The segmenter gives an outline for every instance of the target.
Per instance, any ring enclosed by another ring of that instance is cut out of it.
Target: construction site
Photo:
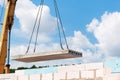
[[[2,25],[2,30],[0,38],[0,80],[120,80],[120,71],[118,70],[118,65],[119,63],[115,60],[110,61],[110,60],[102,62],[90,63],[72,64],[61,66],[57,66],[42,68],[30,69],[16,70],[15,73],[10,73],[10,48],[11,32],[14,20],[14,17],[15,7],[17,4],[17,0],[7,0],[6,5],[4,16],[4,19]],[[41,0],[40,6],[38,10],[35,23],[32,31],[27,49],[25,54],[23,55],[16,55],[11,57],[11,59],[17,62],[21,62],[28,63],[45,61],[54,60],[64,59],[77,58],[82,58],[84,53],[69,48],[65,33],[63,25],[61,19],[59,11],[56,0],[53,0],[54,4],[56,17],[58,18],[57,21],[58,30],[59,36],[60,45],[61,49],[60,50],[52,51],[47,51],[36,53],[36,49],[38,38],[39,28],[42,17],[43,8],[44,2],[44,0]],[[29,53],[30,46],[32,42],[32,38],[35,38],[34,51],[33,53]],[[35,37],[33,37],[35,31],[36,25],[39,25],[38,26],[36,32]],[[63,46],[62,40],[64,41],[64,45]],[[115,63],[112,65],[108,63],[110,63]],[[115,72],[114,69],[116,69],[117,70]],[[37,20],[39,23],[37,24]],[[61,35],[63,35],[63,39],[62,37]],[[116,68],[117,65],[117,69]]]
[[[112,72],[111,68],[107,66],[103,66],[106,64],[102,63],[89,63],[87,64],[80,64],[74,65],[62,66],[56,67],[40,68],[35,69],[19,70],[15,71],[15,73],[7,74],[0,74],[0,80],[24,80],[22,79],[27,80],[120,80],[120,73],[118,73]]]

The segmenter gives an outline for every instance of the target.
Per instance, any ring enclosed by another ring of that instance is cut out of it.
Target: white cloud
[[[94,18],[90,24],[85,26],[89,27],[86,29],[90,32],[94,31],[96,28],[97,25],[98,27],[99,21],[98,20]]]
[[[98,62],[101,61],[101,57],[100,59],[101,56],[97,54],[95,54],[88,49],[89,50],[85,50],[83,51],[82,49],[83,57],[81,59],[83,63]]]
[[[21,54],[24,55],[26,50],[26,46],[22,45],[17,46],[19,45],[15,45],[11,47],[11,55],[17,55]]]
[[[80,51],[89,50],[94,51],[95,49],[94,45],[90,43],[90,42],[87,38],[87,37],[83,35],[80,31],[76,31],[75,30],[74,35],[75,36],[67,37],[68,45],[70,48],[71,49],[72,49]],[[37,45],[37,52],[48,51],[56,50],[60,50],[61,49],[59,43],[56,43],[52,42],[48,44],[43,44],[45,43]],[[26,44],[21,44],[23,45],[13,45],[12,50],[11,48],[11,52],[13,55],[17,53],[18,55],[18,51],[20,53],[25,53],[27,46]],[[33,50],[34,46],[34,44],[31,44],[31,49],[29,50]],[[65,47],[65,43],[63,46]]]
[[[20,34],[24,36],[22,37],[26,37],[30,36],[31,33],[33,28],[37,13],[39,6],[37,6],[33,3],[31,2],[33,1],[27,0],[18,0],[17,3],[16,7],[15,14],[18,19],[20,24],[20,28],[18,29],[14,29],[16,30],[12,32],[15,34],[17,34],[22,33]],[[39,39],[38,37],[39,41],[41,41],[46,42],[51,40],[49,36],[47,36],[53,34],[57,31],[55,31],[56,29],[56,19],[58,18],[56,18],[52,16],[51,16],[49,7],[45,5],[43,7],[43,12],[41,20],[41,25],[39,31]],[[37,29],[38,28],[34,29],[37,30]],[[35,35],[34,38],[35,40]]]
[[[2,0],[0,0],[0,7],[2,4]]]
[[[101,49],[103,53],[109,56],[114,57],[119,57],[120,55],[120,40],[119,36],[120,32],[120,12],[107,13],[107,12],[101,17],[101,21],[97,20],[97,19],[93,19],[93,20],[88,26],[87,24],[88,30],[92,30],[92,32],[93,32],[95,36],[98,41],[98,44],[96,44],[99,48],[100,51]],[[97,22],[97,24],[94,25],[94,23],[96,23],[96,21],[98,21],[100,22]]]
[[[3,6],[4,0],[0,0],[0,6]]]
[[[0,7],[5,7],[7,3],[7,0],[0,0]]]
[[[90,42],[86,36],[84,35],[79,31],[74,31],[74,35],[75,36],[66,38],[68,39],[68,43],[72,49],[80,50],[83,49],[94,49],[94,45],[90,43]]]

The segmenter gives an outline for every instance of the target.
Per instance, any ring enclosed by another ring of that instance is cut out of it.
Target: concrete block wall
[[[0,80],[120,80],[120,73],[116,74],[111,74],[110,70],[111,72],[110,68],[104,68],[102,63],[92,63],[90,64],[71,65],[67,66],[53,67],[39,69],[35,69],[21,70],[16,71],[15,74],[0,74]]]
[[[0,80],[17,80],[17,76],[14,74],[0,74]]]
[[[120,80],[120,73],[114,73],[104,76],[104,80]]]
[[[103,65],[103,63],[91,63],[93,64],[88,64],[72,65],[67,66],[53,67],[40,69],[24,70],[16,71],[16,74],[20,74],[19,73],[24,75],[28,75],[26,76],[28,77],[24,76],[26,80],[34,80],[35,77],[37,79],[35,80],[39,79],[37,80],[64,80],[79,79],[95,79],[96,77],[99,78],[104,76],[103,72],[107,70],[104,70]],[[20,78],[17,80],[21,80],[24,78]],[[34,70],[37,74],[35,76]],[[51,70],[51,74],[50,72]],[[39,71],[39,75],[38,73]],[[47,71],[49,72],[46,72]]]
[[[71,71],[75,70],[73,71],[84,70],[95,70],[103,68],[103,63],[87,63],[89,64],[84,64],[76,65],[62,66],[58,67],[59,72],[64,70],[65,72],[67,71]]]

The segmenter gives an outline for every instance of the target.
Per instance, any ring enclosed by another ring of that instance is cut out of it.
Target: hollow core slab
[[[22,55],[12,56],[12,59],[17,61],[26,62],[31,62],[44,61],[51,60],[64,59],[71,58],[82,57],[82,53],[80,52],[79,52],[72,50],[59,50],[61,51],[57,51],[45,52],[30,54]]]

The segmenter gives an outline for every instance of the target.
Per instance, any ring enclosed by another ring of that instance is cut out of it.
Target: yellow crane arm
[[[2,28],[2,32],[0,36],[0,74],[4,73],[4,69],[6,60],[7,53],[8,41],[8,31],[11,30],[13,23],[14,18],[14,14],[16,3],[17,0],[7,0],[6,8],[5,12],[3,25]]]

